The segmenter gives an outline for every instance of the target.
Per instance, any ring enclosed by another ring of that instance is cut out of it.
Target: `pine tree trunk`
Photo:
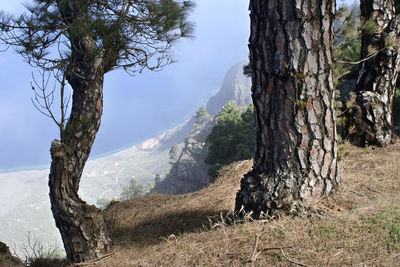
[[[93,52],[96,47],[95,41],[89,36],[80,36],[76,35],[71,40],[71,54],[69,64],[66,73],[66,77],[73,90],[71,115],[61,137],[61,141],[53,140],[51,148],[51,155],[52,159],[49,180],[51,207],[56,224],[60,231],[68,259],[73,262],[89,261],[105,254],[112,246],[101,211],[93,205],[89,205],[79,198],[78,192],[81,176],[89,155],[101,122],[103,103],[104,58],[101,52]],[[78,16],[74,12],[79,9],[74,6],[78,3],[71,1],[69,5],[65,6],[62,13],[65,17],[66,24],[76,22]]]
[[[364,20],[372,19],[377,28],[377,32],[373,34],[364,33],[362,37],[362,48],[361,54],[362,58],[367,58],[369,54],[378,51],[377,55],[366,61],[361,63],[355,93],[350,97],[350,101],[354,103],[346,116],[348,120],[347,128],[349,139],[352,143],[360,146],[371,145],[385,146],[390,143],[393,133],[393,119],[392,115],[397,76],[400,69],[400,64],[399,49],[388,45],[390,41],[396,40],[400,30],[399,18],[395,16],[394,0],[361,0],[361,15]]]
[[[61,141],[56,140],[52,142],[51,151],[52,161],[49,179],[50,194],[53,216],[61,233],[68,259],[74,262],[87,261],[99,257],[110,249],[111,242],[107,234],[107,230],[100,210],[93,205],[89,205],[78,197],[80,179],[86,162],[99,127],[102,113],[103,79],[102,69],[91,66],[74,67],[74,71],[70,68],[69,73],[79,73],[69,75],[68,79],[73,88],[72,112]],[[79,77],[91,77],[86,80]],[[86,75],[86,71],[94,75]]]
[[[339,176],[337,162],[337,146],[336,123],[334,111],[334,89],[332,72],[330,68],[332,61],[333,23],[335,8],[335,0],[321,0],[317,1],[297,0],[284,1],[272,0],[250,0],[251,34],[249,44],[252,73],[252,96],[255,108],[257,131],[257,146],[253,169],[241,180],[241,188],[236,197],[236,211],[252,212],[256,218],[263,213],[271,215],[280,210],[287,212],[296,212],[311,206],[319,199],[336,189],[339,183]]]

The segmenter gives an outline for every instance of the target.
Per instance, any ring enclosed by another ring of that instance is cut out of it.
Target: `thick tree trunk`
[[[108,236],[107,230],[100,210],[93,205],[89,205],[81,199],[78,194],[80,179],[100,125],[103,106],[103,96],[104,60],[101,51],[96,51],[96,43],[90,36],[79,36],[71,38],[71,57],[66,73],[66,77],[73,90],[71,114],[60,141],[56,140],[52,141],[51,152],[52,161],[49,180],[51,207],[56,224],[60,231],[68,259],[73,262],[88,261],[103,255],[110,250],[112,244]],[[77,15],[73,13],[77,10],[72,0],[63,12],[66,23],[73,23],[68,20],[78,20]]]
[[[380,51],[377,55],[366,61],[361,63],[355,92],[350,97],[349,101],[354,102],[346,116],[348,120],[347,127],[349,140],[353,143],[360,146],[371,145],[385,146],[390,143],[393,133],[393,119],[392,114],[396,83],[397,76],[400,69],[400,64],[399,49],[392,46],[388,46],[388,42],[396,40],[400,30],[399,18],[395,16],[394,0],[361,0],[361,16],[366,20],[372,19],[376,23],[377,31],[375,34],[370,34],[364,33],[362,37],[362,48],[361,54],[362,58],[366,58],[369,54],[375,51]]]
[[[255,110],[257,129],[257,148],[253,169],[241,180],[241,188],[237,195],[236,204],[236,211],[253,212],[256,218],[263,213],[271,215],[278,211],[293,212],[302,210],[333,191],[339,185],[339,178],[337,162],[337,145],[336,124],[334,110],[334,89],[332,72],[330,68],[332,57],[333,16],[335,11],[335,0],[321,0],[317,1],[299,0],[282,1],[274,0],[250,0],[251,24],[250,49],[252,72],[252,94]]]

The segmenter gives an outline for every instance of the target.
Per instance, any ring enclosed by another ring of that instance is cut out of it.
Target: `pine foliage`
[[[192,30],[192,25],[187,19],[189,11],[193,8],[193,2],[186,0],[123,0],[115,1],[91,0],[87,1],[69,0],[34,0],[32,4],[26,4],[27,12],[18,17],[0,12],[0,42],[6,47],[12,47],[23,56],[28,63],[46,70],[53,70],[65,67],[69,62],[74,42],[83,38],[92,40],[91,51],[83,51],[90,53],[92,58],[100,57],[105,58],[105,72],[118,68],[122,68],[131,73],[148,69],[156,69],[172,61],[170,50],[174,42],[182,37],[190,37]]]
[[[150,190],[154,187],[152,183],[148,183],[144,185],[138,183],[137,179],[133,176],[128,185],[124,187],[121,196],[121,200],[125,200],[130,199],[136,197],[143,196],[150,192]]]
[[[178,159],[180,150],[178,144],[175,144],[170,148],[169,153],[169,163],[172,164],[176,163]]]
[[[250,159],[254,156],[256,136],[254,112],[254,108],[251,103],[246,110],[242,111],[239,109],[234,101],[229,101],[222,109],[219,114],[217,123],[207,137],[206,142],[209,147],[205,162],[210,165],[208,172],[211,178],[215,178],[219,169],[223,166],[231,163],[235,161]]]
[[[211,118],[209,113],[208,113],[206,108],[203,104],[197,111],[195,115],[195,121],[194,126],[196,129],[200,129],[204,128],[205,125],[210,119]]]
[[[335,81],[335,85],[339,84],[340,79],[354,71],[358,71],[358,66],[357,62],[361,59],[361,25],[359,13],[359,7],[353,5],[351,8],[344,6],[337,11],[335,21],[335,37],[336,41],[334,47],[334,55],[335,63],[333,67]],[[354,62],[355,64],[350,64]]]

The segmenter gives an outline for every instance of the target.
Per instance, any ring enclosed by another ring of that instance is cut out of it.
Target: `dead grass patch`
[[[252,161],[247,161],[234,164],[229,168],[225,168],[220,171],[223,179],[219,179],[208,187],[193,193],[182,195],[153,195],[146,197],[135,198],[124,202],[114,204],[105,212],[105,217],[113,238],[118,243],[130,244],[133,242],[137,245],[146,246],[153,244],[159,243],[162,238],[172,234],[177,235],[190,232],[197,232],[203,230],[203,225],[208,223],[210,218],[215,218],[221,215],[225,215],[232,211],[234,207],[236,193],[239,187],[240,179],[251,167]],[[234,171],[237,166],[241,168]]]
[[[324,211],[322,216],[295,217],[285,216],[273,221],[254,221],[226,223],[234,207],[235,196],[239,186],[240,179],[252,166],[250,160],[241,165],[237,163],[222,170],[220,176],[214,184],[198,192],[179,196],[167,196],[155,195],[115,204],[108,209],[105,216],[116,244],[114,255],[98,266],[294,266],[298,265],[307,266],[397,266],[400,261],[400,167],[398,163],[400,156],[400,145],[396,144],[384,149],[378,148],[360,149],[347,145],[348,153],[341,162],[342,183],[338,192],[330,198],[320,202],[316,208]],[[209,217],[213,218],[210,223]]]

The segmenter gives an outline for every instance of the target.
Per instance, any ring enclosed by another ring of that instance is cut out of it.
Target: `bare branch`
[[[58,70],[54,72],[50,72],[46,75],[46,71],[39,71],[41,78],[40,84],[32,73],[32,80],[31,85],[34,92],[34,96],[31,100],[36,109],[42,114],[52,119],[54,123],[58,126],[60,133],[61,138],[64,132],[65,125],[67,120],[66,115],[71,97],[67,98],[65,96],[66,75],[65,71]],[[59,121],[52,110],[52,106],[54,103],[55,98],[56,84],[54,84],[53,89],[49,92],[47,92],[51,76],[51,74],[54,78],[56,83],[60,83],[60,111],[61,117]],[[61,73],[62,71],[62,79],[60,79]]]

